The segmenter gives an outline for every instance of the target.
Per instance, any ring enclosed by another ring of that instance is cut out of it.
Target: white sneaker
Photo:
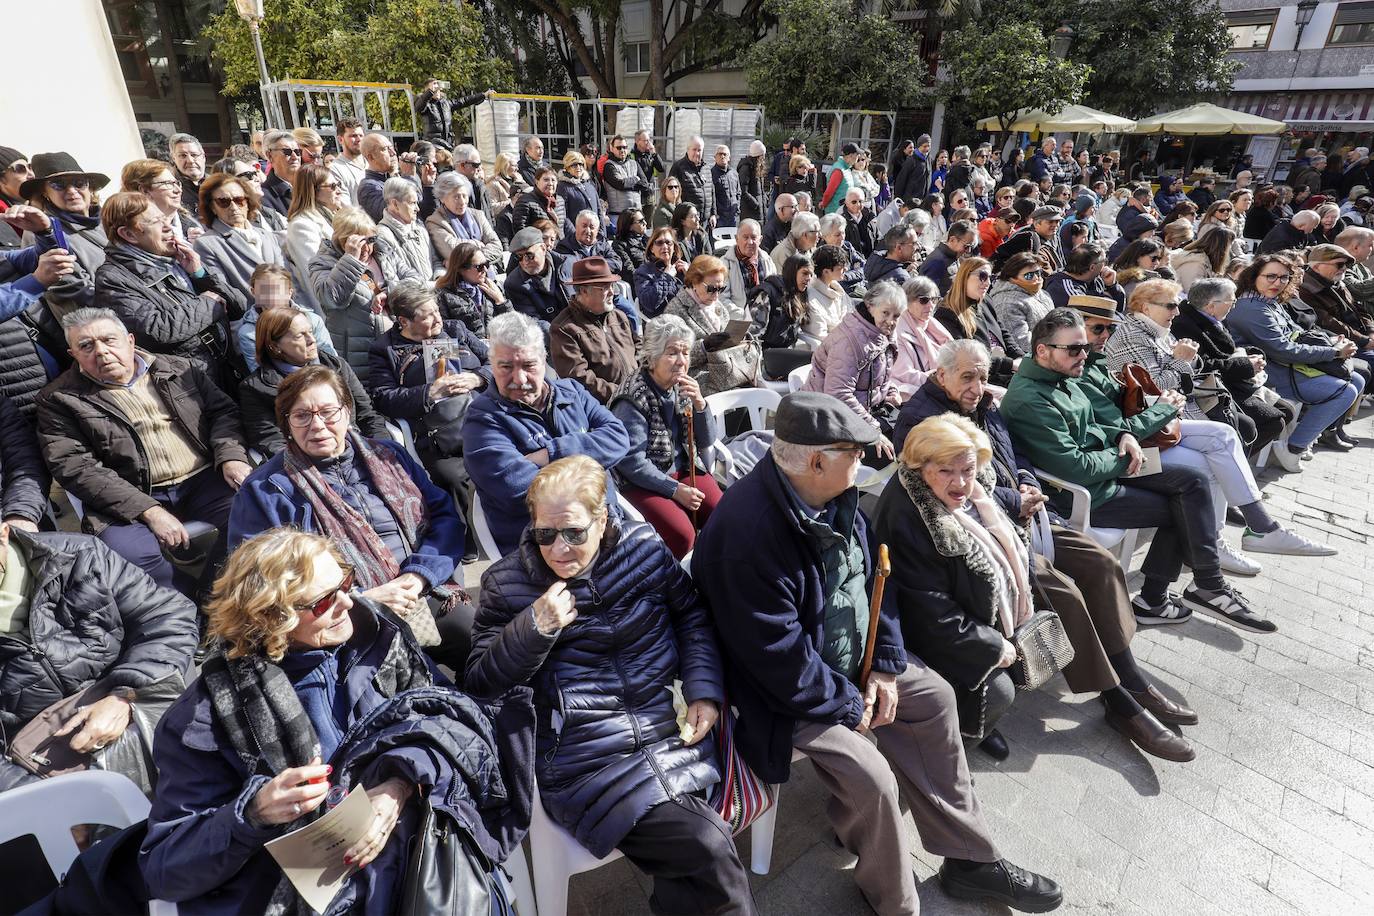
[[[1281,442],[1276,442],[1271,449],[1270,456],[1284,471],[1291,473],[1300,473],[1303,469],[1300,462],[1300,456],[1289,449],[1287,445]]]
[[[1220,568],[1226,573],[1238,576],[1247,577],[1257,576],[1262,570],[1261,564],[1254,560],[1240,554],[1224,539],[1218,537],[1217,548]]]
[[[1252,552],[1301,556],[1330,556],[1337,555],[1339,551],[1335,548],[1317,543],[1297,533],[1281,527],[1264,534],[1255,533],[1247,527],[1242,536],[1242,547],[1245,551]],[[1226,568],[1223,560],[1222,569]]]
[[[1305,461],[1310,461],[1314,459],[1315,455],[1312,448],[1310,446],[1299,455],[1300,460]]]

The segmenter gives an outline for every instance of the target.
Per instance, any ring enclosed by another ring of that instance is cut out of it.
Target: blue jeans
[[[1357,373],[1349,382],[1330,375],[1308,377],[1286,366],[1274,365],[1268,373],[1270,382],[1282,397],[1306,405],[1301,417],[1290,436],[1289,445],[1295,452],[1309,447],[1323,431],[1340,419],[1360,396],[1364,388],[1364,378]]]
[[[614,298],[614,306],[625,314],[629,320],[633,331],[636,337],[642,336],[643,330],[643,319],[634,301],[617,293]]]

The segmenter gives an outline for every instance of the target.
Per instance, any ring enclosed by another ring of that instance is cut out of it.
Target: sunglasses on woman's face
[[[351,568],[345,567],[345,575],[341,582],[335,587],[314,601],[304,606],[300,606],[296,609],[303,613],[309,613],[315,618],[322,617],[336,605],[338,593],[351,591],[355,582],[355,574]]]
[[[928,305],[933,304],[937,305],[942,301],[942,297],[938,295],[933,296],[923,295],[915,296],[915,301],[922,305]]]
[[[557,537],[561,536],[565,543],[571,546],[580,546],[587,541],[591,526],[586,527],[550,528],[535,528],[531,530],[532,538],[538,546],[551,546]]]
[[[1024,281],[1031,282],[1044,276],[1044,272],[1040,270],[1032,270],[1022,274],[1021,277]]]
[[[705,292],[718,294],[727,290],[729,286],[721,285],[708,285],[710,284],[704,286]]]
[[[992,275],[990,271],[984,270],[980,270],[974,275],[977,280],[981,282],[990,282]]]
[[[485,271],[490,267],[490,262],[485,261],[469,265],[469,269],[481,272]]]

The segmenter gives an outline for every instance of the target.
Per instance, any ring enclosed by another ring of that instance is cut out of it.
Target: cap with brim
[[[989,215],[994,218],[1010,222],[1014,222],[1019,218],[1017,212],[1012,207],[1002,207],[992,211]]]
[[[1310,264],[1335,262],[1339,261],[1352,262],[1353,258],[1351,254],[1343,248],[1337,245],[1326,243],[1311,246],[1307,252],[1307,263]]]
[[[1117,311],[1116,302],[1110,298],[1087,295],[1071,295],[1068,300],[1068,307],[1077,310],[1086,317],[1113,322],[1117,322],[1121,319]]]
[[[1032,212],[1031,217],[1032,222],[1044,220],[1062,220],[1064,217],[1063,211],[1058,207],[1052,206],[1042,206],[1037,208]]]
[[[867,446],[878,441],[880,434],[877,428],[866,422],[836,397],[819,392],[799,391],[787,395],[781,401],[775,414],[774,429],[776,438],[785,442],[801,445],[833,445],[839,443],[855,443]]]
[[[544,236],[540,229],[533,227],[525,227],[515,234],[510,243],[510,251],[516,253],[544,242]]]
[[[29,199],[36,195],[46,181],[53,178],[70,177],[84,177],[90,182],[90,188],[93,192],[99,190],[109,183],[109,178],[105,174],[84,171],[70,154],[62,152],[36,154],[30,162],[35,177],[26,180],[19,188],[21,198]]]

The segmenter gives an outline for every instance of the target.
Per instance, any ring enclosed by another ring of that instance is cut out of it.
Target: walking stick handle
[[[865,690],[872,668],[876,636],[881,611],[885,582],[891,571],[889,553],[887,544],[880,544],[878,550],[877,576],[870,604],[867,636],[860,673],[859,686]]]

